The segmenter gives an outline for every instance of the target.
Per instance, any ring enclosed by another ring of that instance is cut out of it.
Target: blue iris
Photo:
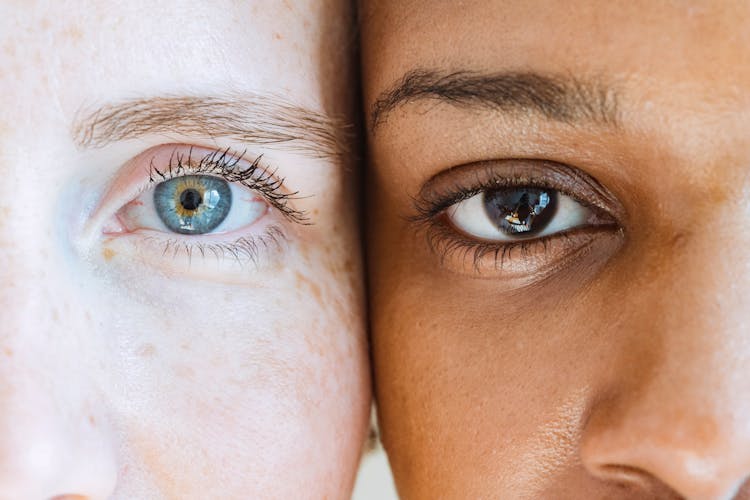
[[[232,194],[229,184],[224,180],[215,176],[203,175],[188,175],[178,177],[159,183],[154,190],[154,202],[157,214],[170,231],[182,234],[202,234],[210,232],[219,226],[226,218],[230,210],[232,202]]]

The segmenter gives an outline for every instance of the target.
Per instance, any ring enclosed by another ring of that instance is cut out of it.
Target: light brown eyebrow
[[[388,114],[397,107],[413,102],[429,99],[466,107],[487,107],[510,113],[533,113],[552,120],[568,123],[586,121],[615,126],[618,122],[618,96],[613,87],[594,81],[583,81],[568,75],[549,75],[531,71],[525,72],[503,72],[487,74],[470,71],[444,72],[433,70],[417,69],[407,73],[398,81],[379,95],[370,109],[370,125],[372,132],[383,122]]]
[[[251,145],[282,145],[287,149],[316,158],[339,159],[348,152],[353,126],[344,119],[329,116],[321,112],[300,106],[273,95],[244,94],[228,96],[173,96],[137,99],[102,106],[92,111],[80,110],[72,126],[72,133],[75,144],[81,148],[100,148],[116,141],[131,139],[150,134],[182,134],[190,136],[213,138],[223,136]]]

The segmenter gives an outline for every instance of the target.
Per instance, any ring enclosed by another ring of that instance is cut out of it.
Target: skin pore
[[[533,2],[512,0],[452,2],[372,0],[363,3],[363,79],[370,159],[369,244],[373,356],[380,426],[401,498],[750,498],[750,435],[748,314],[744,298],[748,295],[748,161],[750,150],[749,6],[744,2]],[[508,242],[489,237],[499,231],[469,201],[495,196],[499,207],[513,189],[544,188],[559,203],[555,217],[570,216],[558,231]]]
[[[346,1],[245,2],[41,2],[7,3],[0,8],[0,158],[4,195],[0,204],[0,304],[3,310],[0,331],[0,499],[269,498],[349,498],[367,429],[370,399],[354,189],[357,178],[349,154],[350,123],[353,119],[351,9]],[[155,188],[193,186],[187,197],[163,190],[189,208],[232,193],[232,207],[218,230],[199,235],[188,218],[174,224],[186,233],[169,232],[166,225],[176,210],[156,217]],[[225,187],[203,192],[206,179],[204,175]]]

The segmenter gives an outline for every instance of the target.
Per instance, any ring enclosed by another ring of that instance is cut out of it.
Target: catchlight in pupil
[[[228,182],[216,176],[204,175],[186,175],[161,182],[154,188],[154,203],[157,214],[164,224],[172,231],[183,234],[203,234],[214,230],[225,220],[232,206],[232,194]]]
[[[544,229],[556,213],[557,205],[557,193],[552,190],[548,190],[532,188],[504,188],[497,190],[489,191],[484,193],[484,210],[494,225],[499,229],[511,234],[533,235]]]

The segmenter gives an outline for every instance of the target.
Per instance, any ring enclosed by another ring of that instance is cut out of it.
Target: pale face
[[[366,1],[362,18],[365,109],[369,111],[371,306],[377,395],[383,438],[402,498],[670,498],[713,499],[750,498],[746,480],[750,472],[750,266],[750,212],[748,208],[750,149],[750,8],[746,2],[455,1]]]
[[[72,2],[9,2],[0,8],[0,215],[0,499],[103,498],[348,498],[365,436],[370,398],[354,194],[355,170],[347,155],[346,124],[352,120],[350,40],[351,13],[347,1],[247,2]]]

